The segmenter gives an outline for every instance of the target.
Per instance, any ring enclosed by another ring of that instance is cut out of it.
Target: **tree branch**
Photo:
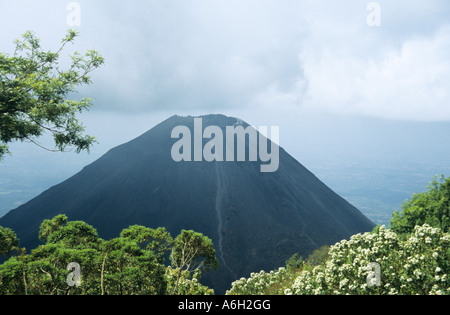
[[[41,148],[50,152],[59,152],[62,150],[50,149],[45,147],[36,142],[27,136],[25,138],[32,143],[36,145]]]

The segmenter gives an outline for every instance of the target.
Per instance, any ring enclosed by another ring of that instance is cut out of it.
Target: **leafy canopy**
[[[216,252],[210,239],[202,234],[191,230],[182,230],[180,234],[174,239],[172,250],[170,256],[172,267],[178,270],[173,281],[174,283],[171,287],[173,293],[180,292],[180,284],[188,275],[192,274],[194,279],[198,279],[198,273],[203,270],[207,271],[207,272],[213,269],[215,270],[219,268],[219,263],[216,257]],[[169,273],[173,275],[175,273]]]
[[[15,232],[8,228],[2,227],[0,225],[0,256],[7,257],[9,257],[12,251],[18,248],[19,244],[19,241],[15,233]]]
[[[0,53],[0,159],[10,152],[7,145],[15,141],[26,141],[41,146],[36,139],[46,132],[52,133],[56,149],[45,149],[53,151],[64,151],[69,147],[74,147],[77,153],[83,150],[88,150],[95,141],[93,137],[84,134],[85,128],[77,121],[76,114],[88,109],[93,104],[91,98],[83,98],[79,100],[68,100],[69,95],[76,92],[76,87],[92,83],[89,74],[104,63],[104,58],[92,49],[82,55],[76,51],[71,57],[71,65],[65,70],[60,68],[58,62],[61,52],[69,43],[73,43],[78,34],[75,30],[69,30],[66,36],[62,39],[60,47],[55,52],[42,50],[39,40],[33,32],[29,31],[22,35],[22,38],[15,41],[16,46],[13,56]]]
[[[437,227],[448,233],[450,226],[450,178],[441,177],[439,182],[435,177],[433,180],[428,186],[425,192],[414,194],[410,200],[403,203],[401,212],[395,211],[390,223],[390,228],[397,233],[404,235],[412,233],[415,226],[419,225],[427,224],[433,227]]]
[[[218,264],[211,240],[199,233],[192,231],[183,231],[174,240],[164,227],[154,229],[137,225],[122,230],[119,237],[108,240],[101,239],[95,228],[82,221],[69,221],[66,215],[58,215],[51,219],[43,221],[40,227],[39,236],[44,243],[27,254],[25,250],[18,250],[19,242],[14,232],[7,228],[0,227],[0,254],[9,259],[0,265],[0,294],[51,295],[131,295],[138,294],[145,295],[158,294],[214,294],[213,290],[199,283],[201,272],[210,268],[217,268]],[[75,262],[81,267],[79,285],[71,286],[66,282],[69,276],[68,264]],[[165,266],[165,260],[171,252],[172,266]]]

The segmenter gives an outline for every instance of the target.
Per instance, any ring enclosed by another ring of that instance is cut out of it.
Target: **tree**
[[[200,281],[201,273],[199,269],[192,274],[188,271],[185,270],[180,273],[180,269],[174,269],[170,266],[167,266],[165,275],[167,279],[167,292],[174,294],[181,295],[214,295],[214,290],[208,287],[201,284]]]
[[[401,212],[395,211],[390,222],[390,228],[397,233],[401,235],[409,234],[413,232],[415,226],[420,225],[427,224],[431,226],[441,228],[443,231],[448,232],[450,227],[450,177],[446,178],[442,176],[439,182],[435,177],[432,182],[427,187],[427,191],[413,195],[412,199],[403,203]]]
[[[92,83],[89,74],[104,63],[103,57],[93,50],[87,51],[84,56],[76,52],[71,56],[71,64],[66,71],[59,68],[58,61],[62,50],[78,36],[77,32],[70,30],[63,39],[59,48],[54,52],[50,51],[46,52],[41,49],[40,42],[33,32],[29,31],[22,35],[22,39],[16,41],[14,56],[0,53],[0,159],[9,152],[8,144],[17,141],[27,141],[42,147],[36,139],[48,131],[53,137],[56,149],[46,149],[52,151],[64,151],[69,147],[75,147],[77,153],[83,150],[88,150],[95,141],[93,137],[84,134],[85,128],[77,121],[76,114],[86,110],[93,105],[91,98],[83,98],[79,100],[67,100],[70,94],[76,92],[76,87]]]
[[[15,233],[15,232],[8,228],[2,227],[0,225],[0,256],[5,257],[9,257],[11,252],[16,249],[18,249],[19,243],[19,241]]]
[[[294,270],[302,267],[303,263],[304,262],[302,257],[297,253],[295,253],[285,262],[286,268],[289,270]]]
[[[187,271],[191,273],[202,270],[208,271],[212,269],[216,269],[219,267],[219,263],[216,257],[216,253],[211,240],[202,234],[191,230],[182,230],[180,234],[175,238],[174,243],[170,257],[173,268],[178,269],[178,273],[172,293],[178,292],[178,287],[180,279],[184,271]]]
[[[120,237],[102,243],[102,255],[100,280],[101,294],[116,295],[122,295],[143,294],[145,295],[156,294],[160,295],[166,293],[165,267],[159,260],[153,251],[147,249],[143,249],[137,242],[129,238]]]
[[[59,230],[64,226],[66,225],[67,221],[67,216],[65,215],[58,215],[51,220],[47,219],[45,220],[41,223],[39,233],[39,239],[43,241],[46,241],[49,236],[53,233]]]
[[[165,228],[161,227],[154,229],[138,225],[135,225],[123,230],[120,235],[122,238],[126,238],[134,241],[143,249],[153,251],[163,264],[164,262],[164,255],[172,249],[173,243],[173,239],[170,234]]]
[[[319,248],[314,250],[308,257],[306,261],[309,265],[316,266],[322,265],[325,264],[329,257],[329,251],[330,247],[328,245],[324,245]]]
[[[207,271],[218,268],[219,264],[215,254],[216,253],[211,240],[202,234],[191,230],[182,230],[180,235],[175,238],[171,256],[172,267],[188,270],[192,272],[198,269]]]
[[[94,243],[99,244],[99,238],[97,232],[93,227],[82,221],[72,221],[68,222],[66,215],[59,215],[50,220],[44,220],[40,227],[39,235],[40,239],[54,244],[61,243],[69,247],[81,246],[86,247],[87,244]]]
[[[0,265],[0,294],[50,295],[130,295],[139,294],[143,295],[182,294],[214,294],[213,290],[199,283],[201,271],[218,267],[218,262],[210,239],[193,231],[183,231],[174,241],[164,228],[153,229],[137,225],[122,230],[119,237],[105,241],[99,237],[95,228],[82,221],[68,221],[66,215],[59,215],[49,220],[44,220],[41,225],[39,235],[44,244],[37,247],[27,254],[23,251],[16,254]],[[19,243],[14,233],[8,229],[0,228],[0,251],[7,254]],[[73,273],[67,269],[72,263],[77,263],[79,274],[79,285],[71,285],[68,281]],[[163,262],[163,256],[172,251],[172,266],[166,267]]]

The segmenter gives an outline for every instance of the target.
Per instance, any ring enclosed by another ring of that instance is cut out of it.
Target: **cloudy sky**
[[[407,120],[450,120],[450,57],[450,3],[445,0],[389,0],[375,2],[380,11],[371,11],[370,0],[323,0],[319,1],[289,0],[190,0],[76,1],[79,10],[69,5],[72,1],[50,0],[1,0],[0,5],[0,48],[2,52],[12,51],[12,41],[27,30],[33,30],[41,38],[44,49],[55,49],[68,28],[77,28],[81,35],[73,49],[81,50],[96,49],[106,58],[106,64],[93,75],[94,84],[81,92],[91,95],[96,101],[96,111],[147,113],[162,111],[185,112],[225,112],[246,109],[253,111],[320,112],[358,115]],[[367,20],[378,14],[380,25],[371,27]],[[69,22],[77,22],[73,15],[78,15],[80,26],[71,26]]]

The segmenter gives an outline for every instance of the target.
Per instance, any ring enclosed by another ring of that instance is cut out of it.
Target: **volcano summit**
[[[202,282],[215,289],[216,293],[222,294],[230,287],[232,281],[261,270],[272,270],[284,265],[285,261],[295,253],[305,257],[322,245],[331,245],[354,234],[371,230],[375,225],[358,210],[334,192],[280,147],[278,169],[273,172],[260,172],[261,160],[237,159],[228,162],[210,161],[175,161],[171,155],[172,149],[179,139],[172,138],[172,131],[178,126],[186,126],[193,134],[195,117],[173,116],[133,140],[112,149],[100,158],[67,180],[49,189],[25,204],[11,211],[0,219],[0,226],[9,227],[17,233],[22,245],[31,250],[39,245],[38,230],[43,220],[52,218],[59,214],[65,214],[71,220],[82,220],[96,228],[100,236],[105,239],[117,237],[121,230],[135,224],[143,225],[151,228],[164,227],[175,237],[183,229],[200,232],[212,239],[221,267],[216,271],[202,275]],[[221,115],[202,115],[202,129],[212,125],[221,128],[225,135],[227,126],[241,125],[246,128],[248,124],[238,119]],[[251,151],[246,141],[246,155]],[[234,143],[236,153],[239,140]]]

